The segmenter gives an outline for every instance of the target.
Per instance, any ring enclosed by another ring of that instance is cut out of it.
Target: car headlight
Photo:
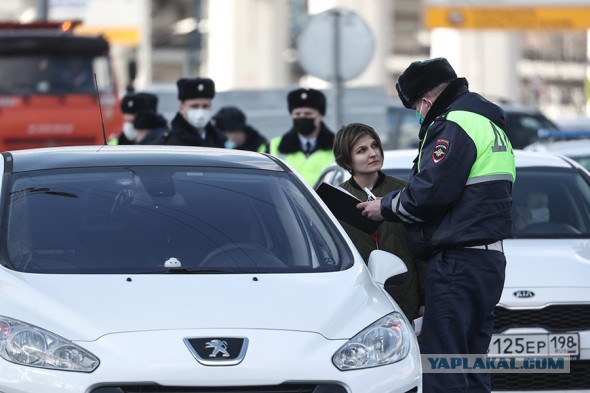
[[[402,360],[407,356],[410,348],[410,331],[404,319],[401,314],[397,312],[393,312],[372,324],[356,335],[340,348],[333,356],[332,361],[337,368],[341,370],[347,370],[367,368],[389,364]]]
[[[7,361],[22,365],[67,371],[90,372],[94,371],[99,365],[99,359],[91,353],[77,345],[65,339],[43,329],[8,317],[0,316],[0,356]]]

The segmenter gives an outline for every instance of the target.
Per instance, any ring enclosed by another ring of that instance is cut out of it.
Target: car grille
[[[511,310],[500,306],[495,307],[494,328],[494,332],[499,333],[509,328],[528,327],[541,327],[553,332],[566,331],[590,330],[590,305],[556,305],[538,309]]]
[[[533,374],[527,373],[492,373],[492,391],[541,390],[581,390],[590,388],[590,360],[583,360],[581,361],[570,361],[570,373],[537,373]]]
[[[121,385],[112,386],[105,386],[93,389],[90,393],[346,393],[346,389],[341,386],[333,384],[285,384],[270,386],[251,386],[229,387],[171,387],[156,385]]]

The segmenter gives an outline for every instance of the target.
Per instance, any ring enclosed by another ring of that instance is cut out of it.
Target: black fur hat
[[[198,77],[196,78],[182,78],[177,81],[178,93],[178,100],[183,101],[189,99],[198,98],[202,98],[213,99],[215,95],[215,85],[212,79],[206,78],[202,78]]]
[[[319,111],[323,115],[325,115],[326,109],[326,97],[321,91],[313,89],[309,89],[299,88],[288,93],[287,97],[288,107],[290,114],[295,108],[308,107],[313,108]]]
[[[138,93],[129,93],[125,95],[121,101],[121,112],[127,114],[134,114],[141,110],[150,110],[155,111],[157,110],[158,98],[156,95],[149,93],[143,92]]]
[[[143,130],[147,129],[149,130],[159,128],[163,128],[167,127],[167,123],[166,119],[162,116],[151,110],[141,110],[136,113],[134,117],[133,125],[135,129]]]
[[[412,104],[433,88],[443,83],[451,81],[457,78],[457,74],[445,58],[436,58],[428,60],[412,62],[408,68],[400,75],[396,84],[396,88],[403,105],[407,108],[411,108]]]
[[[222,108],[214,115],[213,119],[215,120],[215,126],[224,132],[228,132],[242,130],[246,125],[246,117],[244,113],[238,108],[234,106],[227,106]]]

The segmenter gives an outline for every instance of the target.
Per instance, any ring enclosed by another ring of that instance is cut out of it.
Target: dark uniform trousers
[[[429,258],[426,269],[425,284],[426,292],[423,328],[420,338],[420,347],[422,355],[431,354],[435,355],[450,354],[486,354],[493,329],[493,311],[500,298],[504,284],[506,260],[502,252],[493,250],[462,248],[456,248],[438,252]],[[458,370],[452,373],[423,373],[423,393],[442,392],[491,392],[491,375],[487,373],[464,373]]]

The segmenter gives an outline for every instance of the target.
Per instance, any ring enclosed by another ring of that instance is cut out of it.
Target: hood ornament
[[[239,364],[244,358],[246,354],[249,340],[245,337],[210,337],[190,337],[183,340],[191,353],[199,363],[208,366],[233,366]]]
[[[226,341],[217,339],[214,339],[210,341],[205,343],[205,348],[212,349],[214,350],[209,355],[209,357],[215,358],[221,352],[223,357],[230,357],[230,355],[228,351],[227,350],[227,345],[228,345]]]

